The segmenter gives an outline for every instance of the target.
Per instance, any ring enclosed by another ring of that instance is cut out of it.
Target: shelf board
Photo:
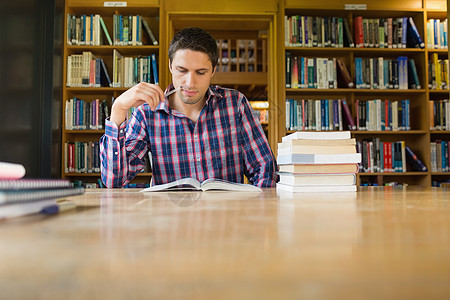
[[[429,132],[431,133],[429,134],[440,134],[438,135],[443,134],[450,134],[450,131],[448,130],[433,130]]]
[[[383,172],[371,173],[365,172],[361,172],[357,174],[360,176],[424,176],[428,175],[428,172]]]
[[[374,134],[379,135],[397,135],[401,134],[414,135],[422,135],[427,133],[427,131],[425,130],[419,130],[399,131],[371,131],[357,130],[355,131],[351,131],[352,134],[359,135],[370,135]]]
[[[425,52],[425,49],[417,48],[368,48],[346,47],[307,47],[293,46],[285,47],[285,50],[291,52],[310,52],[315,55],[317,55],[317,53],[321,53],[321,55],[328,54],[334,57],[337,56],[349,53],[360,54],[358,55],[365,54],[371,55],[376,54],[387,54],[404,55],[410,53],[421,53]]]
[[[128,87],[66,87],[66,91],[68,92],[80,94],[105,94],[116,92],[123,92],[130,88]]]
[[[444,89],[446,90],[429,90],[427,91],[431,94],[449,94],[450,90],[448,89]]]
[[[105,130],[104,129],[100,129],[94,130],[95,129],[91,129],[87,130],[62,130],[66,133],[69,134],[104,134]]]
[[[300,88],[287,88],[284,90],[288,93],[305,93],[312,94],[316,93],[318,94],[322,93],[337,94],[344,93],[367,94],[402,94],[406,93],[411,94],[417,94],[424,93],[426,89],[362,89],[348,88],[326,89]]]
[[[434,176],[449,176],[450,174],[450,172],[431,172],[431,175]]]
[[[64,173],[64,176],[69,177],[100,177],[101,175],[101,173]],[[143,173],[139,173],[135,176],[143,177],[150,176],[152,176],[152,173],[150,172],[141,172]]]
[[[160,46],[158,45],[151,45],[133,46],[129,45],[125,46],[105,45],[96,46],[86,45],[68,45],[67,50],[69,55],[78,53],[79,54],[84,51],[90,51],[97,55],[106,55],[113,56],[113,50],[115,49],[123,55],[136,55],[144,53],[148,53],[149,54],[154,53],[158,53]]]

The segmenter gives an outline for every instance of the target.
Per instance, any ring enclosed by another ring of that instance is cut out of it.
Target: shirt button
[[[115,155],[118,155],[118,152],[114,152]]]
[[[201,158],[199,154],[198,153],[196,157],[198,162],[199,161],[200,161]]]
[[[122,130],[121,128],[120,133],[123,133],[123,129]]]
[[[194,140],[198,140],[198,135],[196,133],[194,136]]]

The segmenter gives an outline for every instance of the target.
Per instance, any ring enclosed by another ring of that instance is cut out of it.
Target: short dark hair
[[[219,52],[216,41],[208,32],[200,28],[196,27],[188,27],[183,29],[176,33],[171,42],[169,48],[168,53],[170,62],[172,62],[176,52],[182,49],[188,49],[194,51],[198,51],[207,54],[212,64],[213,70],[217,64],[219,56]]]

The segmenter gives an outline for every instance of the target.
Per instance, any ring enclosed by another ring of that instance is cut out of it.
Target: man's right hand
[[[165,100],[164,94],[161,88],[157,85],[144,82],[142,82],[132,87],[120,95],[114,102],[112,106],[110,120],[119,126],[125,121],[127,114],[128,110],[132,107],[137,107],[145,103],[147,103],[153,111],[157,107],[159,103]]]

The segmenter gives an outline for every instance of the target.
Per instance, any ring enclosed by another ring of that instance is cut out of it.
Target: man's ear
[[[172,66],[172,63],[170,59],[169,60],[169,70],[172,74],[172,68],[171,70]]]
[[[215,66],[212,71],[211,77],[214,75],[216,70],[217,66]]]

